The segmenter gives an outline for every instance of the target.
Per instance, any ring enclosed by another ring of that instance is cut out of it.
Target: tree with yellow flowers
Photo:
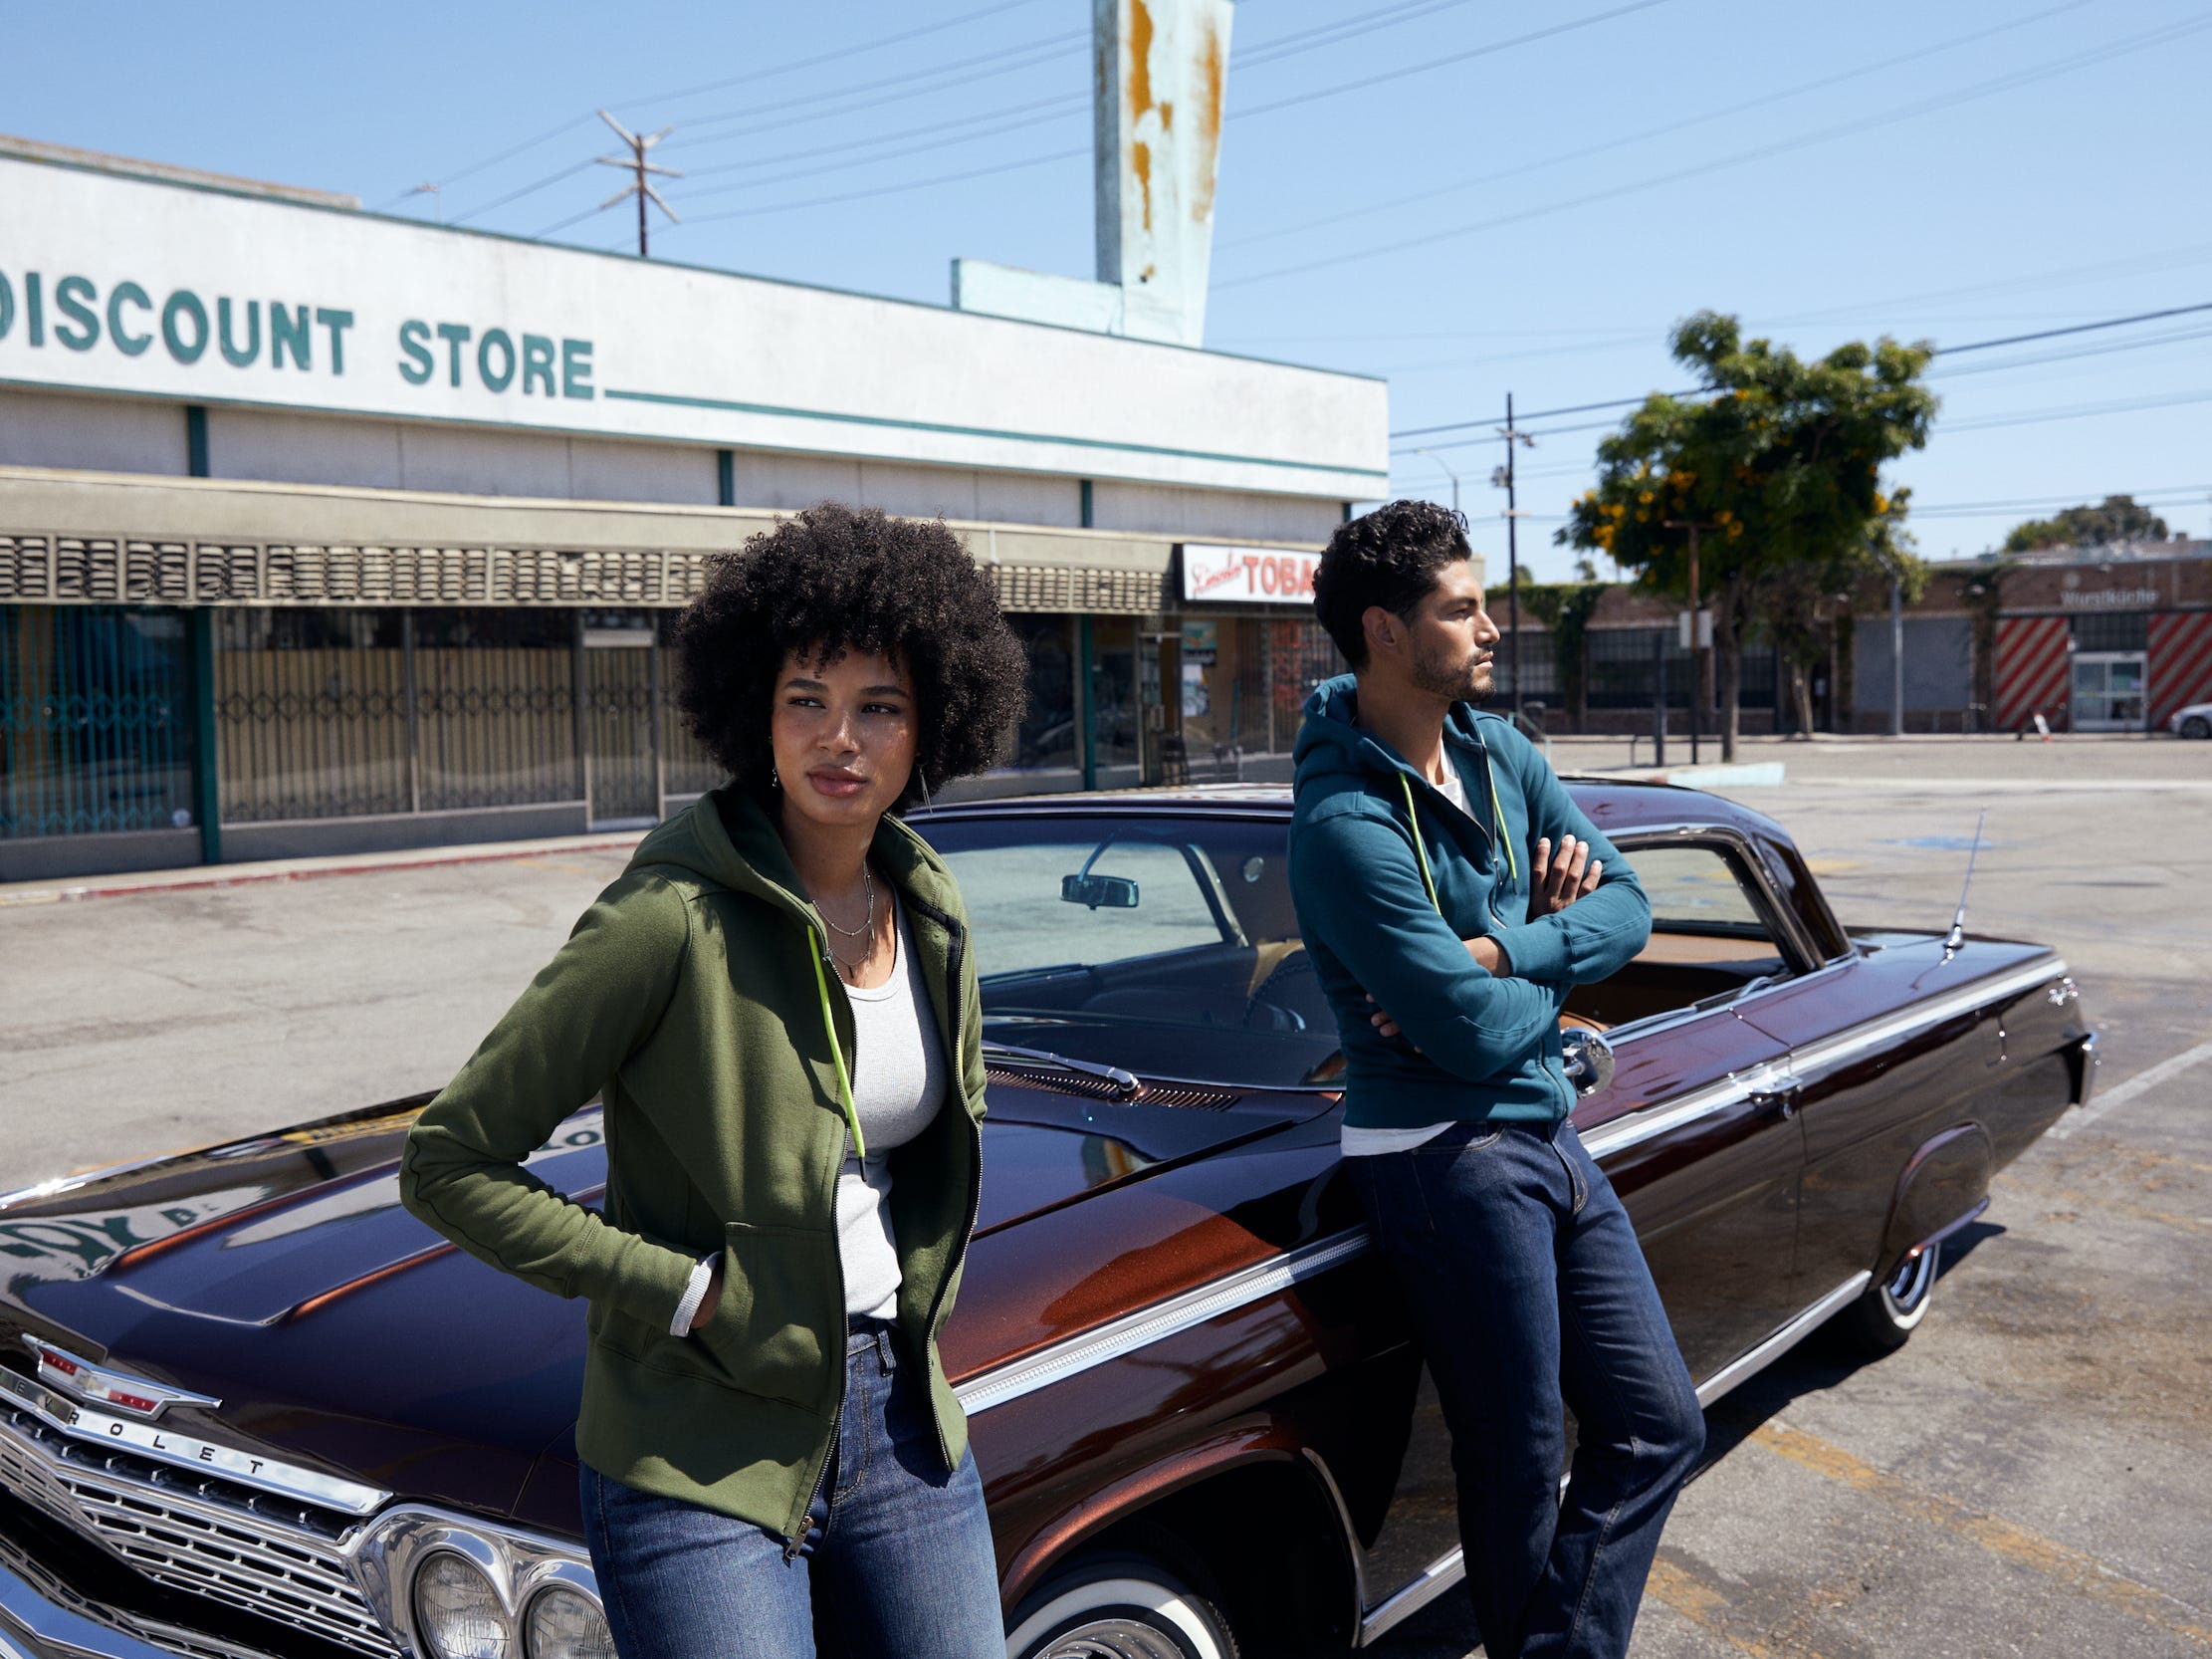
[[[1673,357],[1700,381],[1694,394],[1651,396],[1598,446],[1598,485],[1576,501],[1557,542],[1607,554],[1649,590],[1686,598],[1694,548],[1700,600],[1713,608],[1714,671],[1724,759],[1735,756],[1743,640],[1756,633],[1771,638],[1792,672],[1802,711],[1807,647],[1824,607],[1844,602],[1867,575],[1895,573],[1915,589],[1921,578],[1902,527],[1907,492],[1881,489],[1881,464],[1925,445],[1938,400],[1920,381],[1933,348],[1882,339],[1871,347],[1852,342],[1811,362],[1764,340],[1744,341],[1736,318],[1703,311],[1675,326],[1669,342]]]

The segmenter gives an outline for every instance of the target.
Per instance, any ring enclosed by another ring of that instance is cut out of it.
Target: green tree
[[[2086,505],[2064,509],[2050,519],[2029,521],[2016,527],[2005,540],[2003,551],[2009,554],[2059,547],[2099,547],[2131,542],[2162,542],[2168,538],[2168,527],[2161,517],[2135,502],[2130,494],[2113,494],[2097,506]]]
[[[1676,325],[1669,342],[1674,358],[1700,382],[1690,396],[1653,395],[1598,446],[1599,483],[1576,502],[1557,542],[1607,554],[1638,575],[1639,586],[1680,597],[1686,595],[1692,549],[1697,556],[1700,599],[1713,607],[1714,664],[1724,759],[1736,752],[1742,642],[1755,630],[1790,635],[1802,655],[1809,594],[1849,593],[1866,575],[1915,571],[1901,529],[1902,506],[1880,488],[1881,464],[1925,443],[1938,400],[1920,382],[1933,349],[1883,339],[1871,346],[1852,342],[1810,362],[1764,340],[1744,341],[1736,318],[1703,311]]]

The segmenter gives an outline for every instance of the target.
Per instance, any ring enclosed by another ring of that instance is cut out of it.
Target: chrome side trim
[[[1595,1158],[1611,1155],[1684,1125],[1718,1113],[1749,1098],[1759,1087],[1781,1077],[1788,1069],[1786,1058],[1760,1065],[1660,1105],[1649,1106],[1600,1126],[1582,1137],[1587,1151]]]
[[[1365,1254],[1372,1244],[1367,1228],[1359,1227],[1340,1232],[973,1376],[955,1388],[962,1405],[970,1415],[993,1408],[1286,1290],[1301,1281]]]
[[[1864,1269],[1791,1319],[1750,1350],[1732,1360],[1696,1388],[1699,1405],[1706,1406],[1768,1366],[1860,1295],[1874,1281],[1872,1272]]]
[[[211,1470],[244,1486],[363,1517],[390,1501],[392,1495],[382,1490],[204,1441],[143,1422],[130,1421],[75,1405],[55,1392],[11,1371],[0,1370],[0,1392],[56,1429],[94,1445],[121,1445],[146,1458],[187,1470]]]
[[[1894,1015],[1885,1015],[1822,1041],[1789,1051],[1787,1055],[1661,1105],[1650,1106],[1594,1129],[1582,1138],[1594,1158],[1610,1155],[1742,1102],[1785,1075],[1837,1067],[1870,1051],[1992,1002],[2037,987],[2066,972],[2066,962],[2055,957],[1997,978],[1973,983],[1940,998]],[[1638,1040],[1644,1033],[1610,1034],[1618,1047]]]
[[[1385,1599],[1361,1620],[1356,1645],[1363,1648],[1370,1645],[1391,1629],[1425,1607],[1464,1577],[1463,1550],[1455,1547],[1423,1570],[1417,1577]]]
[[[1890,1016],[1883,1016],[1793,1052],[1792,1059],[1799,1070],[1841,1066],[1874,1049],[1986,1004],[2033,989],[2067,973],[2067,962],[2054,955],[2008,974],[1963,986],[1957,991]]]

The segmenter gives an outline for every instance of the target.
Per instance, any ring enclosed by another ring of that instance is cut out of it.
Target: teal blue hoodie
[[[1402,1128],[1465,1119],[1551,1123],[1565,1117],[1576,1096],[1562,1069],[1558,1017],[1573,986],[1606,979],[1638,954],[1651,932],[1650,903],[1628,863],[1574,803],[1544,758],[1505,719],[1455,704],[1444,726],[1444,751],[1463,784],[1469,811],[1463,813],[1384,741],[1356,726],[1357,680],[1349,674],[1322,683],[1307,701],[1295,751],[1295,804],[1288,872],[1304,941],[1338,1022],[1345,1064],[1347,1125]],[[1567,834],[1587,842],[1604,867],[1599,887],[1561,912],[1529,920],[1530,854],[1539,835],[1557,845]],[[1475,964],[1462,942],[1487,934],[1505,951],[1506,972],[1495,976]],[[1378,1006],[1391,1015],[1403,1035],[1385,1039],[1369,1021]]]

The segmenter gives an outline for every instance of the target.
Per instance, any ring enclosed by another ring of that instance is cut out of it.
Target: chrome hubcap
[[[1068,1630],[1035,1655],[1035,1659],[1187,1659],[1182,1645],[1156,1627],[1121,1618],[1108,1617]]]
[[[1897,1314],[1909,1314],[1924,1301],[1934,1281],[1938,1250],[1930,1247],[1906,1258],[1883,1288],[1884,1297]]]

